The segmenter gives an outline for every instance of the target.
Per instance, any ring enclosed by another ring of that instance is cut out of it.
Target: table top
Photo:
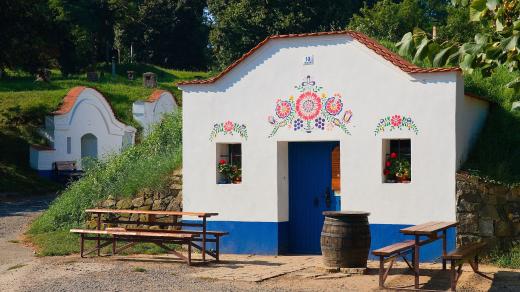
[[[86,209],[85,212],[90,213],[104,213],[109,214],[107,213],[120,214],[136,214],[155,215],[178,216],[189,216],[206,217],[217,216],[219,213],[199,212],[193,212],[171,211],[163,211],[141,210],[128,210],[106,209]]]
[[[434,221],[426,223],[408,227],[400,230],[402,234],[415,235],[429,235],[434,234],[440,231],[442,231],[455,226],[459,223],[455,222],[435,221]]]

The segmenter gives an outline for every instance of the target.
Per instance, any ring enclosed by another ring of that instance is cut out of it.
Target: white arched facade
[[[30,166],[44,174],[52,170],[53,163],[57,161],[76,161],[79,170],[81,167],[81,161],[84,156],[100,159],[111,153],[118,153],[125,147],[134,143],[136,129],[117,120],[110,105],[100,92],[92,88],[84,87],[74,87],[65,97],[59,109],[50,116],[46,116],[44,135],[48,138],[50,147],[44,147],[32,146],[30,150]]]
[[[143,128],[143,132],[144,136],[148,135],[151,130],[155,124],[161,121],[164,115],[168,113],[177,111],[178,107],[173,96],[169,91],[161,90],[155,90],[146,101],[137,101],[133,103],[133,115],[134,119],[138,121]]]

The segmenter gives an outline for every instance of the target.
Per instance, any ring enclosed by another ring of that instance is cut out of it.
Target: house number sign
[[[313,55],[308,55],[310,56],[305,56],[304,61],[304,65],[312,65],[314,63],[314,59]]]

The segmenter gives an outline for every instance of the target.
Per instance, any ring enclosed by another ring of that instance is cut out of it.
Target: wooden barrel
[[[368,220],[369,213],[365,212],[347,211],[324,211],[325,218],[320,240],[322,254],[325,266],[336,268],[366,268],[371,240],[370,230]]]

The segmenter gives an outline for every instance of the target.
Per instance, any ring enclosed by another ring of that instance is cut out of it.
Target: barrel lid
[[[335,217],[339,217],[358,216],[369,216],[370,214],[369,212],[361,211],[325,211],[322,213],[324,216]]]

